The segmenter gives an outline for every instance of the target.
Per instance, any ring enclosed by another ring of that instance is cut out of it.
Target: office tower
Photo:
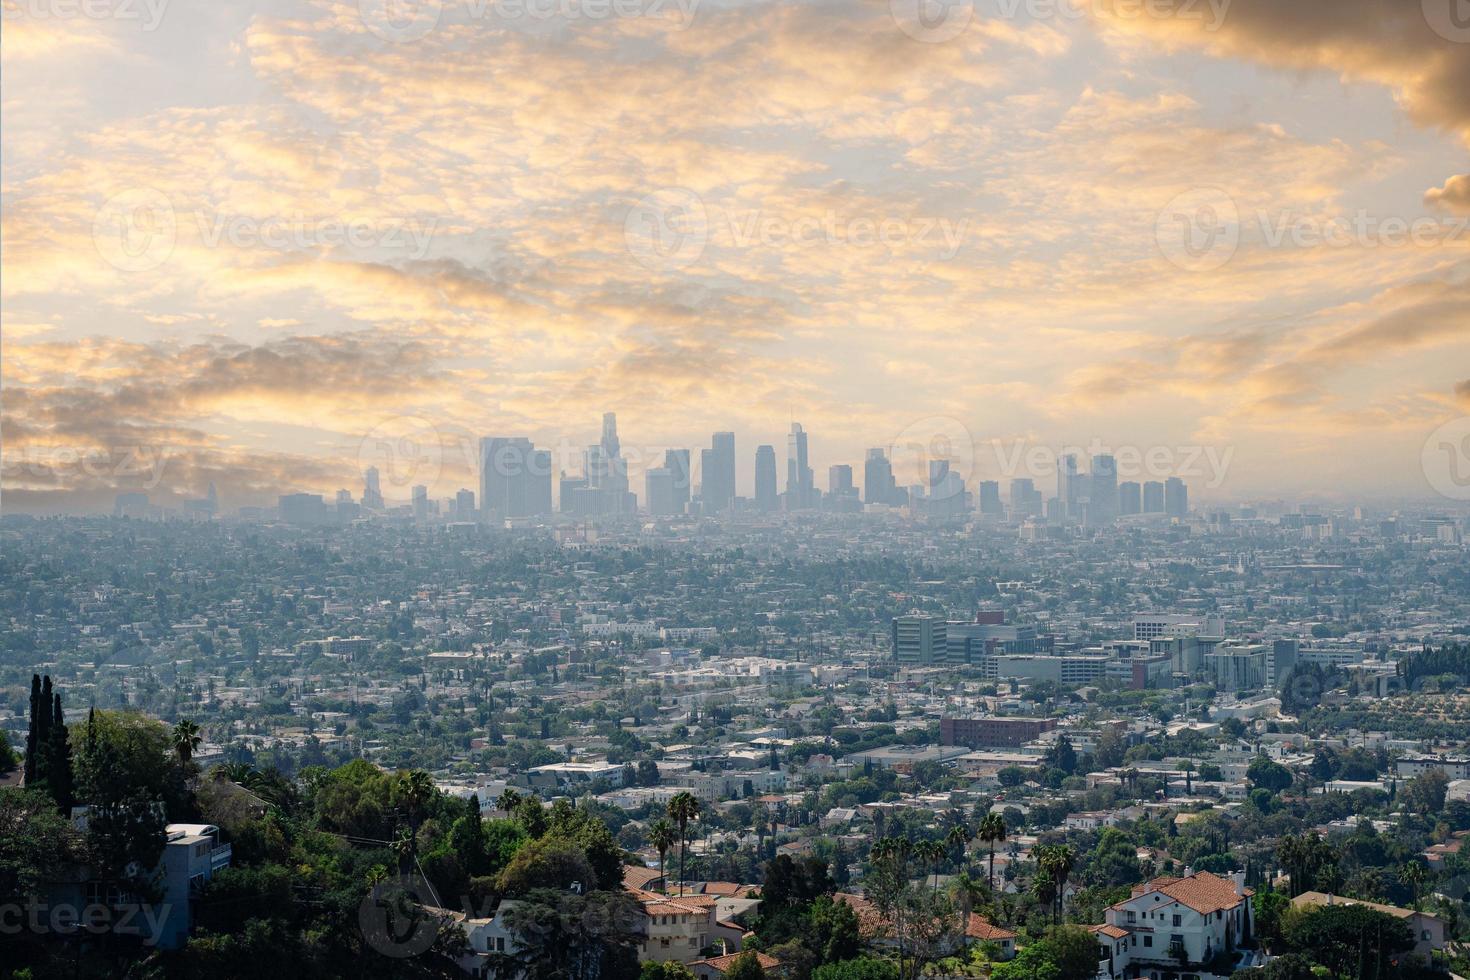
[[[1062,517],[1066,519],[1075,519],[1078,515],[1081,495],[1080,478],[1077,457],[1072,454],[1066,454],[1059,457],[1057,475],[1057,499],[1059,503]]]
[[[898,488],[893,474],[891,462],[882,448],[873,448],[868,450],[864,466],[863,502],[870,504],[900,505]]]
[[[735,495],[736,465],[735,458],[735,438],[733,432],[718,432],[713,434],[710,451],[702,454],[701,483],[704,511],[706,515],[726,512],[732,508]]]
[[[1297,639],[1277,639],[1273,641],[1271,655],[1268,667],[1268,682],[1271,686],[1279,688],[1298,661],[1300,645]]]
[[[854,490],[852,465],[846,464],[837,464],[829,467],[828,488],[830,494],[844,494]]]
[[[1165,488],[1163,482],[1153,481],[1148,481],[1143,484],[1142,491],[1142,512],[1146,514],[1155,513],[1163,513],[1165,509]]]
[[[384,509],[384,502],[381,492],[379,470],[375,467],[369,467],[364,474],[364,488],[361,500],[362,506],[367,509],[380,511]]]
[[[558,498],[558,508],[560,512],[570,514],[576,512],[578,491],[584,491],[587,487],[585,476],[570,476],[564,472],[560,475]]]
[[[692,483],[691,455],[689,449],[670,449],[665,451],[664,467],[671,472],[674,514],[686,514],[691,497]]]
[[[326,508],[322,496],[318,494],[296,493],[278,497],[279,518],[286,523],[302,525],[314,525],[326,523]]]
[[[343,489],[339,489],[336,494],[335,500],[335,504],[340,506],[344,503],[351,503],[352,499],[350,491]]]
[[[582,516],[623,515],[636,513],[636,498],[629,490],[626,462],[621,455],[615,413],[608,412],[603,415],[602,434],[600,442],[585,448],[583,460],[585,486],[572,489],[572,512]]]
[[[522,437],[487,437],[480,441],[480,517],[487,522],[502,522],[506,520],[547,514],[551,512],[551,457],[548,451],[535,449],[530,440]]]
[[[896,617],[892,621],[892,648],[895,661],[900,664],[931,664],[947,660],[947,621],[940,617],[915,613]]]
[[[1141,493],[1141,487],[1139,483],[1132,481],[1126,481],[1118,485],[1119,512],[1120,516],[1130,516],[1137,515],[1142,512]]]
[[[344,488],[337,491],[334,503],[336,517],[339,522],[345,522],[353,520],[360,516],[361,508],[353,499],[350,491]]]
[[[853,470],[849,464],[837,464],[829,467],[828,480],[828,495],[824,503],[828,510],[838,513],[861,513],[862,503],[853,479]]]
[[[951,470],[950,459],[933,459],[928,462],[928,483],[927,492],[922,499],[922,511],[928,517],[938,519],[957,519],[963,517],[969,509],[969,495],[962,477]]]
[[[411,488],[412,513],[415,519],[420,521],[428,519],[429,514],[429,501],[427,495],[427,487],[423,485],[416,485]]]
[[[755,458],[755,504],[758,509],[765,512],[772,512],[779,509],[779,498],[776,457],[774,447],[768,444],[757,446]]]
[[[999,483],[995,481],[981,481],[979,485],[979,509],[981,514],[1000,517],[1004,516],[1004,508],[1001,502]]]
[[[1089,521],[1095,524],[1111,524],[1116,518],[1118,511],[1117,467],[1115,457],[1107,454],[1092,456],[1089,479]]]
[[[800,423],[792,422],[788,438],[787,475],[786,493],[788,509],[803,509],[811,507],[814,502],[814,472],[809,464],[808,445],[808,438]]]
[[[455,508],[455,515],[457,519],[463,521],[472,520],[476,517],[475,496],[473,491],[467,488],[462,488],[456,493]]]
[[[1029,478],[1017,478],[1010,481],[1009,488],[1011,513],[1013,517],[1040,516],[1043,512],[1043,498],[1041,492],[1035,488],[1034,481]]]
[[[671,516],[682,512],[676,508],[675,475],[668,467],[649,468],[645,473],[645,503],[649,514],[656,516]]]
[[[1188,510],[1188,496],[1187,487],[1183,480],[1177,477],[1171,477],[1166,480],[1164,491],[1164,511],[1168,516],[1181,518],[1187,516]]]

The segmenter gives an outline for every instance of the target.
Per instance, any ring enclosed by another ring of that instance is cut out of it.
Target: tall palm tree
[[[674,826],[666,819],[659,819],[651,825],[649,835],[650,843],[658,850],[660,873],[663,880],[663,891],[667,896],[667,878],[666,855],[672,848],[677,840],[677,832]]]
[[[512,812],[521,799],[521,796],[514,788],[507,786],[499,795],[496,800],[496,808],[501,811],[508,814]]]
[[[983,886],[979,880],[971,877],[968,871],[961,870],[951,885],[951,894],[962,911],[962,933],[967,933],[970,919],[976,904],[986,898],[989,890]]]
[[[194,751],[198,748],[202,741],[201,730],[196,723],[188,719],[181,719],[173,728],[171,732],[172,745],[181,762],[187,764],[190,760]]]
[[[947,849],[944,843],[938,840],[926,839],[918,843],[915,848],[916,855],[928,865],[932,866],[934,878],[933,887],[935,894],[937,894],[940,866],[946,854]]]
[[[994,860],[997,843],[1006,840],[1008,830],[1003,815],[991,811],[981,820],[978,831],[978,838],[990,844],[988,883],[994,889]]]
[[[1427,877],[1427,870],[1424,864],[1416,860],[1410,860],[1404,864],[1400,870],[1400,880],[1404,883],[1409,885],[1412,891],[1413,901],[1413,907],[1418,910],[1421,902],[1420,895],[1421,888]]]
[[[668,817],[678,825],[680,844],[680,870],[679,893],[682,897],[688,840],[687,831],[688,823],[698,817],[701,809],[699,800],[687,791],[681,791],[669,800],[667,807]]]
[[[1076,863],[1075,852],[1068,844],[1044,845],[1037,848],[1038,854],[1037,859],[1039,867],[1047,876],[1055,887],[1054,923],[1059,925],[1064,901],[1064,893],[1068,878]]]
[[[967,823],[960,821],[952,825],[946,837],[946,843],[954,854],[956,866],[958,869],[963,863],[967,846],[975,838],[975,833]]]

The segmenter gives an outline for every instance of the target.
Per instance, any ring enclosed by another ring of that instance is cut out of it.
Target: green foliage
[[[724,972],[725,980],[765,980],[766,973],[754,951],[746,951],[735,956]]]
[[[897,965],[887,960],[863,957],[825,965],[818,967],[813,971],[812,980],[899,980]]]
[[[1415,940],[1411,927],[1402,920],[1363,905],[1335,904],[1290,910],[1282,919],[1283,939],[1292,950],[1340,975],[1376,980],[1394,975],[1392,964],[1397,957],[1413,948]]]
[[[1021,949],[1011,961],[996,965],[992,972],[992,980],[1090,980],[1096,973],[1098,957],[1097,942],[1090,932],[1079,926],[1061,926],[1050,931],[1046,937]]]

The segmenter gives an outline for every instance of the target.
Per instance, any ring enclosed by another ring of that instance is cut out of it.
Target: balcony
[[[232,855],[232,845],[227,843],[214,848],[211,852],[210,857],[210,864],[211,874],[227,866],[231,863]]]

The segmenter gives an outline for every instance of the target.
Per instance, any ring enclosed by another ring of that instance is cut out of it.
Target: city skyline
[[[1168,2],[1139,17],[1113,5],[944,4],[937,24],[905,17],[905,3],[697,5],[600,18],[509,16],[501,5],[323,2],[305,7],[265,0],[204,11],[155,4],[128,17],[40,16],[34,3],[6,10],[3,502],[12,511],[105,510],[134,452],[171,457],[158,492],[183,500],[219,487],[338,487],[356,480],[360,444],[393,419],[421,418],[449,432],[517,432],[543,444],[609,407],[646,443],[703,447],[710,432],[736,429],[748,445],[782,445],[784,417],[823,434],[814,467],[853,461],[926,418],[947,417],[988,438],[1230,448],[1232,493],[1434,498],[1418,460],[1432,435],[1470,410],[1467,244],[1470,50],[1434,4],[1360,5]]]

